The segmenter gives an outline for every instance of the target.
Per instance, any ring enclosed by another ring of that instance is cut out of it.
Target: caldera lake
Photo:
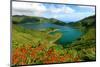
[[[70,43],[78,39],[79,37],[80,39],[80,35],[81,37],[83,33],[78,29],[72,27],[66,26],[57,25],[52,23],[46,23],[48,22],[44,23],[31,23],[17,24],[24,27],[28,29],[33,29],[37,30],[51,28],[55,28],[59,30],[56,31],[52,33],[54,33],[58,32],[62,33],[62,34],[61,38],[57,40],[57,43],[61,44],[65,44],[64,45],[68,43]]]

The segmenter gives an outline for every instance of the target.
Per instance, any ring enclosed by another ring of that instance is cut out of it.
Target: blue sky
[[[49,18],[53,18],[63,21],[68,22],[72,22],[80,20],[84,18],[95,14],[95,7],[93,6],[87,6],[73,5],[69,5],[65,4],[67,5],[61,4],[53,4],[39,3],[35,3],[21,2],[13,2],[12,5],[12,15],[20,15],[35,16],[44,17]]]

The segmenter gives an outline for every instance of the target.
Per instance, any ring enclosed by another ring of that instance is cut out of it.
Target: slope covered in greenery
[[[36,18],[33,22],[33,17],[28,18],[30,19],[25,20],[25,17],[22,17],[22,15],[20,19],[20,17],[13,17],[12,38],[12,64],[14,65],[18,65],[35,64],[41,64],[56,63],[67,62],[71,62],[88,61],[95,61],[96,59],[96,35],[95,37],[96,30],[95,26],[96,24],[95,20],[95,16],[91,16],[83,19],[77,22],[68,24],[66,25],[83,30],[81,31],[85,33],[80,37],[80,38],[73,42],[69,44],[64,45],[62,46],[61,44],[57,44],[56,42],[62,35],[62,33],[58,32],[54,34],[50,34],[47,32],[54,31],[51,29],[43,31],[34,30],[30,29],[27,29],[23,27],[16,25],[19,23],[31,22],[31,23],[36,21],[37,22],[39,21],[40,24],[40,18],[39,20],[35,17]],[[42,18],[41,23],[43,23],[43,21],[49,21],[58,22],[54,20],[49,20],[45,18],[45,20],[43,19]]]
[[[93,16],[91,16],[81,20],[75,23],[71,23],[71,24],[73,27],[77,27],[78,28],[84,32],[84,35],[82,36],[77,40],[70,45],[66,47],[69,47],[73,49],[82,50],[84,49],[84,53],[83,53],[85,56],[83,56],[83,59],[88,61],[91,60],[95,60],[96,56],[95,52],[96,54],[95,50],[96,46],[96,21],[95,17],[96,19],[95,15]],[[93,49],[93,50],[92,51],[92,49]],[[88,51],[89,50],[91,51]],[[87,55],[85,55],[85,54],[86,54]]]
[[[26,23],[44,23],[48,22],[59,25],[66,25],[66,23],[62,21],[52,18],[46,18],[42,17],[30,16],[23,16],[25,15],[22,16],[16,15],[12,17],[12,20],[13,24]]]
[[[92,16],[90,16],[85,18],[81,20],[80,21],[67,23],[67,25],[78,28],[82,28],[83,27],[87,28],[93,26],[95,27],[96,23],[96,18],[95,20],[96,16],[94,15]]]

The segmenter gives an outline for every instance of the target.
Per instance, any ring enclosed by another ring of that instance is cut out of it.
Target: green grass
[[[12,36],[13,36],[12,41],[13,39],[12,43],[13,41],[13,46],[18,46],[16,47],[21,46],[28,44],[33,44],[34,46],[38,46],[39,43],[43,43],[46,42],[50,44],[51,42],[51,44],[56,41],[56,40],[60,38],[61,34],[59,33],[57,33],[53,35],[48,34],[47,32],[43,32],[34,30],[29,30],[19,26],[15,25],[13,25]]]

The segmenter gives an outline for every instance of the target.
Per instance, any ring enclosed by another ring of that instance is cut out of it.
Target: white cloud
[[[89,13],[87,13],[87,10],[86,13],[83,11],[83,12],[81,12],[80,13],[76,11],[75,9],[72,8],[73,8],[65,5],[57,6],[57,7],[53,5],[48,6],[47,8],[46,6],[43,4],[42,3],[31,3],[31,2],[14,2],[12,3],[12,13],[14,15],[42,16],[42,17],[48,17],[48,18],[57,18],[57,19],[63,19],[64,18],[64,19],[71,19],[72,18],[72,19],[75,18],[75,20],[79,19],[79,18],[81,19],[82,18],[87,16],[90,15],[95,12],[93,10],[95,10],[94,7],[89,7],[89,6],[79,6],[79,8],[86,8],[86,9],[90,9],[91,11],[88,11]],[[93,10],[91,10],[92,8]],[[93,11],[93,12],[91,12],[91,11]]]
[[[71,13],[75,11],[72,9],[72,8],[64,6],[60,8],[53,7],[49,8],[46,8],[43,4],[39,3],[35,3],[23,2],[13,2],[12,5],[12,14],[15,15],[15,14],[22,15],[29,15],[33,16],[31,15],[40,16],[44,13],[47,12],[51,12],[53,14],[58,13],[56,14],[63,13]]]
[[[77,7],[89,9],[92,10],[96,8],[92,6],[91,6],[79,6]]]
[[[32,9],[34,13],[33,14],[37,16],[40,16],[48,10],[45,8],[46,7],[39,3],[32,3]]]
[[[32,15],[30,16],[34,15],[39,16],[47,10],[42,4],[38,3],[34,3],[20,2],[12,2],[12,14],[15,15],[15,14],[22,15]]]
[[[83,9],[86,10],[90,10],[90,12],[95,12],[95,7],[91,6],[78,6],[78,7]]]
[[[67,13],[71,13],[75,12],[75,10],[69,7],[67,7],[63,8],[64,12]]]
[[[46,11],[48,9],[44,8],[46,7],[39,3],[32,3],[32,6],[31,6],[34,10],[39,11]]]
[[[57,14],[62,13],[71,13],[75,11],[71,8],[64,5],[64,6],[58,8],[54,7],[56,8],[47,9],[53,13],[59,13]]]
[[[32,8],[31,4],[32,5],[31,3],[21,2],[12,2],[12,7],[16,9],[20,9],[29,10],[33,9]]]

